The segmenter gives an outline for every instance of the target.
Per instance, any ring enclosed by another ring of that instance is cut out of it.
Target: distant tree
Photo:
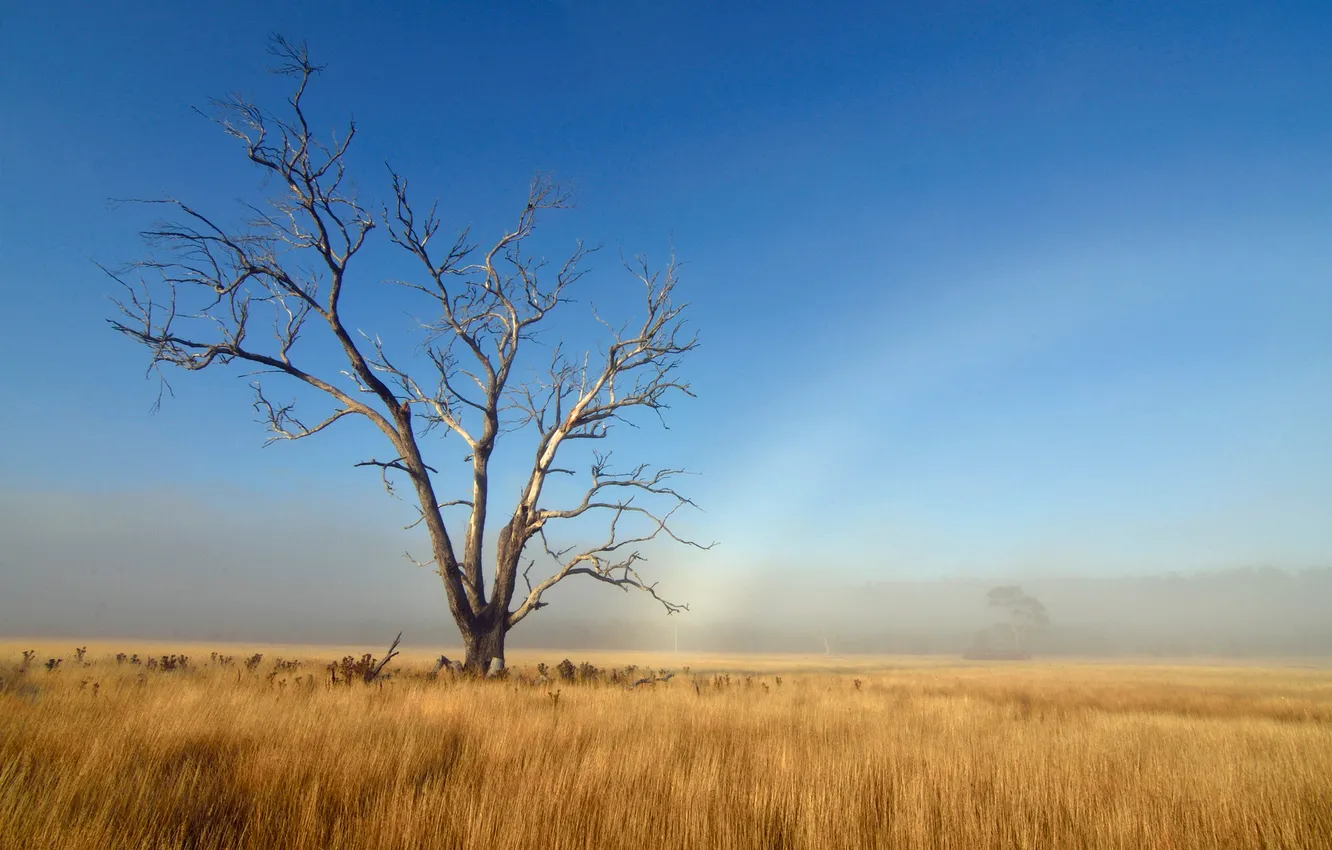
[[[1024,652],[1023,641],[1024,635],[1033,629],[1047,627],[1050,623],[1044,606],[1037,599],[1024,593],[1020,586],[998,586],[988,592],[988,606],[1007,610],[1009,617],[1008,627],[1011,630],[1015,652]]]
[[[567,192],[545,178],[534,179],[512,227],[480,253],[465,229],[454,238],[442,233],[434,204],[422,209],[409,199],[407,179],[389,170],[390,202],[374,211],[356,197],[347,154],[357,127],[324,141],[312,128],[326,125],[308,115],[305,94],[320,71],[305,48],[275,36],[271,51],[279,63],[273,72],[293,79],[293,92],[278,115],[236,94],[218,102],[216,122],[275,190],[265,203],[246,204],[248,221],[235,227],[175,199],[158,200],[170,218],[142,235],[157,251],[123,269],[106,271],[125,288],[112,327],[149,349],[152,370],[243,366],[254,379],[255,409],[275,441],[310,438],[348,417],[362,417],[386,438],[389,454],[355,464],[378,470],[391,493],[393,476],[407,479],[432,545],[432,563],[444,583],[451,614],[465,643],[465,668],[482,675],[504,659],[506,633],[541,606],[546,591],[572,575],[648,592],[671,613],[687,607],[667,600],[638,571],[642,544],[660,536],[694,546],[671,525],[678,509],[693,503],[672,486],[682,471],[632,464],[616,472],[607,453],[591,452],[589,481],[562,504],[551,506],[550,476],[566,473],[570,446],[603,440],[636,410],[659,416],[673,398],[693,395],[678,369],[697,344],[675,299],[676,261],[655,272],[641,259],[626,265],[640,292],[643,315],[631,324],[595,314],[607,337],[598,352],[567,352],[558,340],[533,341],[550,316],[566,306],[591,250],[579,242],[563,261],[551,264],[531,251],[529,240],[545,213],[570,206]],[[391,280],[430,311],[414,340],[381,339],[348,315],[346,293],[382,279],[357,260],[378,229],[418,269],[415,279]],[[524,431],[535,452],[493,547],[493,570],[483,565],[483,543],[491,523],[491,461],[499,440]],[[457,477],[428,464],[421,442],[434,428],[463,440],[468,471]],[[270,395],[268,382],[275,379],[329,404],[311,418]],[[550,531],[569,520],[581,545],[557,546]],[[544,553],[549,572],[528,578],[536,563],[528,548]],[[444,512],[465,509],[462,522],[447,523]],[[589,541],[588,518],[606,519]]]

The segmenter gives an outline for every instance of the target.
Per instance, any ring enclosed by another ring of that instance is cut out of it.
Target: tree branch
[[[533,564],[529,564],[523,575],[528,588],[527,598],[509,616],[510,628],[542,605],[542,595],[569,575],[587,575],[625,590],[636,588],[647,592],[664,605],[669,614],[688,608],[659,596],[655,585],[646,583],[633,566],[645,559],[639,550],[630,548],[664,535],[677,542],[702,550],[709,550],[714,544],[703,544],[679,535],[670,525],[675,512],[686,506],[696,507],[692,501],[662,483],[682,474],[680,470],[664,469],[646,477],[646,465],[641,465],[628,473],[618,474],[607,471],[609,455],[596,454],[592,469],[592,483],[578,504],[569,509],[549,509],[537,511],[529,530],[541,538],[545,552],[558,566],[551,576],[534,586],[528,575]],[[544,529],[551,520],[574,519],[597,509],[610,512],[609,533],[607,539],[568,558],[574,547],[557,550],[552,547]],[[613,501],[598,499],[599,494],[611,488],[620,488],[667,499],[672,506],[661,513],[634,503],[633,495]],[[620,523],[626,516],[637,516],[649,522],[648,531],[624,537],[620,535]]]
[[[273,114],[237,95],[214,101],[214,122],[241,144],[248,159],[282,186],[263,209],[250,204],[248,221],[234,229],[173,198],[154,201],[175,216],[142,233],[157,254],[119,271],[104,269],[126,293],[115,301],[120,314],[110,325],[151,350],[150,370],[161,376],[163,365],[196,371],[240,360],[307,384],[332,398],[338,407],[309,426],[295,413],[295,404],[273,403],[257,380],[255,406],[275,439],[299,439],[316,434],[350,414],[365,416],[389,439],[399,458],[380,467],[388,489],[387,469],[408,472],[425,513],[455,618],[465,628],[475,615],[466,600],[452,541],[436,506],[429,466],[424,464],[413,425],[411,405],[423,396],[409,381],[398,381],[403,399],[389,385],[404,376],[377,345],[369,358],[348,331],[340,312],[348,268],[377,224],[349,189],[346,157],[357,131],[354,121],[327,143],[313,133],[303,100],[308,86],[320,70],[303,46],[275,36],[270,52],[279,60],[273,72],[292,77],[296,84],[285,115]],[[345,360],[352,386],[344,388],[341,379],[318,376],[300,361],[301,339],[313,324],[323,328]],[[272,311],[267,334],[255,334],[259,312]],[[300,263],[303,256],[314,260],[312,267]]]

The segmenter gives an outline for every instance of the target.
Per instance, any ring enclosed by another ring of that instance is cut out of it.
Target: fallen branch
[[[401,631],[391,644],[386,655],[374,668],[367,672],[364,680],[368,683],[374,681],[380,674],[389,661],[397,655],[396,649],[400,642],[402,634]]]

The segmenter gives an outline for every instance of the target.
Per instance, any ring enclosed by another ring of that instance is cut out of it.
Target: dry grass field
[[[620,847],[757,848],[921,847],[1332,848],[1332,669],[1032,662],[975,664],[921,659],[573,655],[620,671],[616,681],[567,682],[553,670],[563,653],[514,653],[508,680],[479,682],[429,677],[429,656],[405,654],[388,682],[333,684],[326,663],[353,650],[271,648],[248,670],[249,648],[94,643],[80,662],[69,640],[0,643],[0,846],[7,848],[247,848]],[[148,669],[147,658],[175,652],[190,656],[181,669]],[[677,672],[669,681],[633,687],[628,683],[666,666]],[[537,661],[549,663],[551,683],[535,683]],[[23,673],[21,649],[39,650]],[[277,668],[278,657],[301,659],[298,667]],[[53,672],[44,668],[50,656],[65,659]]]

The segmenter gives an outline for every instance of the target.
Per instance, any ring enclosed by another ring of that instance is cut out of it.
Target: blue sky
[[[369,571],[404,597],[443,592],[413,576],[392,529],[406,514],[355,461],[383,450],[366,428],[343,427],[317,442],[263,448],[245,381],[231,374],[175,375],[176,397],[154,416],[144,353],[106,328],[111,289],[92,264],[137,258],[144,213],[106,200],[170,194],[224,216],[265,192],[228,139],[190,109],[233,90],[276,106],[286,89],[264,73],[269,32],[306,40],[326,69],[310,102],[329,130],[357,117],[356,179],[364,200],[385,198],[384,160],[407,175],[421,197],[439,195],[446,226],[494,237],[510,220],[536,170],[573,185],[579,209],[548,221],[552,253],[579,236],[606,246],[574,310],[632,308],[616,253],[678,254],[687,263],[681,286],[703,344],[688,369],[699,396],[669,412],[670,428],[623,432],[616,455],[696,470],[689,489],[704,509],[689,528],[722,544],[709,555],[663,550],[655,560],[662,582],[716,601],[773,571],[824,572],[839,579],[1115,573],[1269,564],[1294,569],[1332,563],[1332,16],[1327,4],[952,4],[780,5],[759,14],[702,4],[619,3],[441,4],[383,12],[358,4],[120,4],[99,8],[57,2],[10,7],[0,17],[4,117],[0,125],[0,292],[8,318],[0,377],[0,488],[13,506],[5,535],[24,534],[26,556],[5,558],[0,576],[50,600],[73,569],[70,518],[115,503],[117,520],[95,533],[128,564],[162,528],[192,527],[198,548],[291,525],[279,565],[291,582]],[[400,310],[377,294],[403,261],[377,246],[359,272],[361,326],[389,335],[408,327]],[[323,528],[359,541],[361,555],[337,566],[299,541]],[[182,594],[191,587],[189,565],[175,570]]]

